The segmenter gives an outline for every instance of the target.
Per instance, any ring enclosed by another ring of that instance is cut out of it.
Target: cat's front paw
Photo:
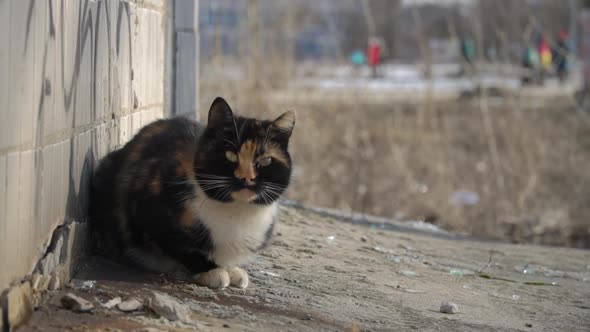
[[[240,288],[245,288],[248,286],[249,282],[249,278],[248,273],[244,270],[238,267],[233,267],[227,269],[230,279],[230,285]]]
[[[194,276],[195,283],[201,286],[205,286],[211,288],[217,289],[218,288],[224,288],[230,285],[230,276],[227,270],[223,268],[217,268],[206,272],[200,273]]]

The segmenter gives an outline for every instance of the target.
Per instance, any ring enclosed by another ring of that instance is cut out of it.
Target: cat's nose
[[[251,186],[255,184],[255,178],[251,177],[244,177],[246,178],[241,178],[242,183],[246,186]]]

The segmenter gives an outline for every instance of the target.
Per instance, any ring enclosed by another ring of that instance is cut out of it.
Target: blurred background
[[[287,109],[295,109],[299,116],[292,144],[298,174],[286,198],[302,203],[407,221],[423,221],[454,232],[523,243],[590,248],[590,99],[587,88],[590,53],[590,10],[588,1],[522,0],[447,0],[443,1],[409,0],[200,0],[199,5],[199,113],[204,120],[211,100],[219,94],[225,97],[239,114],[269,118]]]

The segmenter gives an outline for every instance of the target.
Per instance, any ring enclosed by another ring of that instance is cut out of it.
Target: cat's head
[[[231,108],[223,98],[219,97],[214,100],[209,111],[207,126],[199,143],[198,151],[195,158],[195,175],[200,187],[209,198],[223,202],[239,201],[255,204],[270,204],[275,201],[283,194],[290,182],[292,167],[291,159],[288,150],[289,139],[295,124],[295,113],[291,111],[286,112],[273,121],[269,121],[235,116]]]

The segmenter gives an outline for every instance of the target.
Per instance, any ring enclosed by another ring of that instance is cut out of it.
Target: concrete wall
[[[58,225],[85,220],[88,201],[87,197],[88,179],[97,161],[109,151],[123,144],[142,126],[168,113],[166,105],[167,39],[169,3],[164,0],[123,1],[119,0],[0,0],[0,291],[21,277],[31,272],[46,250],[52,234]]]

